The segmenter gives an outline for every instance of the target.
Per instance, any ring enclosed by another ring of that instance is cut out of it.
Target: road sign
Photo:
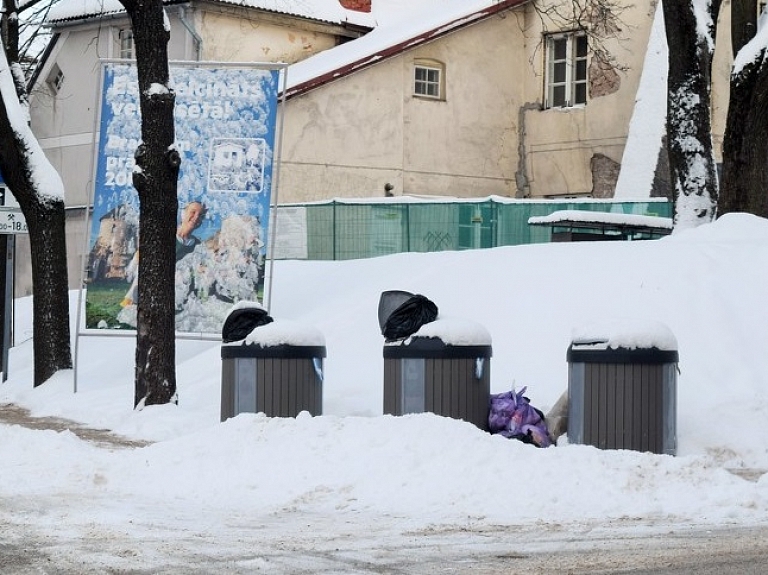
[[[16,208],[0,208],[0,234],[24,234],[28,233],[27,225],[24,217],[20,209]]]

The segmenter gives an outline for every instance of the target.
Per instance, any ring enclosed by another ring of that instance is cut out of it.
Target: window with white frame
[[[435,61],[417,61],[414,66],[414,95],[421,97],[441,100],[445,99],[444,88],[444,82],[445,68],[442,63]]]
[[[546,57],[547,61],[546,76],[546,108],[577,106],[587,104],[587,66],[588,44],[586,34],[574,32],[547,36],[546,41]]]
[[[120,59],[132,59],[134,56],[134,46],[132,29],[121,29],[119,32],[119,43]]]

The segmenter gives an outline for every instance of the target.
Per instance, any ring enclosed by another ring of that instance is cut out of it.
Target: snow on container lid
[[[231,357],[326,357],[325,339],[322,333],[316,328],[307,324],[290,320],[277,320],[253,329],[245,339],[222,345],[222,358]]]
[[[665,363],[678,361],[678,349],[676,337],[666,325],[658,321],[636,318],[623,318],[617,320],[593,323],[573,330],[567,357],[569,362],[634,363]]]
[[[384,358],[421,357],[490,357],[492,352],[490,334],[486,328],[477,322],[470,320],[440,316],[434,321],[424,325],[410,337],[393,342],[385,343],[384,348]]]

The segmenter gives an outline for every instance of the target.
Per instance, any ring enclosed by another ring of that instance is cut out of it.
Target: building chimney
[[[346,9],[360,12],[371,13],[371,0],[339,0],[342,7]]]

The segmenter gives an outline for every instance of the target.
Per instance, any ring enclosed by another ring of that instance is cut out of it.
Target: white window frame
[[[118,34],[119,46],[119,57],[122,59],[133,59],[135,55],[135,49],[133,37],[133,33],[131,28],[124,28],[119,30]]]
[[[545,81],[545,108],[562,108],[582,106],[587,105],[588,63],[589,48],[586,35],[582,32],[570,32],[548,35],[545,39],[546,50]],[[556,48],[561,48],[565,48],[564,54],[556,54]],[[580,46],[584,48],[583,53],[578,50]]]
[[[413,97],[435,100],[445,100],[445,65],[436,61],[418,60],[414,64],[413,87]]]

